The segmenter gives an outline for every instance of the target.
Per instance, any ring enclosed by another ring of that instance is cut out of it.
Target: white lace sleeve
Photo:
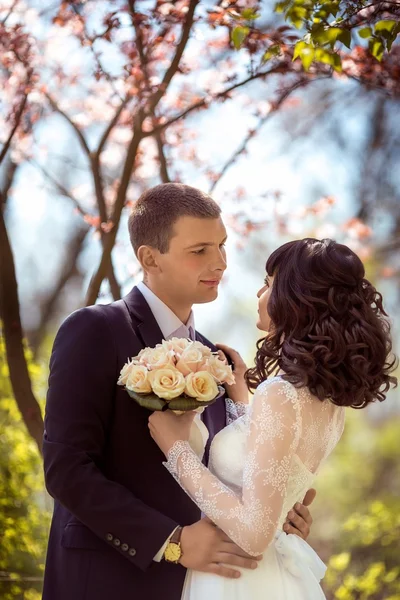
[[[239,497],[208,470],[197,457],[187,442],[177,441],[171,449],[165,465],[181,486],[203,512],[245,551],[254,556],[262,553],[273,540],[285,498],[287,481],[293,455],[298,445],[301,432],[301,414],[297,391],[291,384],[280,379],[262,383],[257,390],[250,410],[247,434],[245,463],[243,478],[243,496]]]
[[[228,425],[240,417],[244,415],[248,412],[249,408],[249,404],[235,402],[229,398],[225,398],[226,412],[226,421],[227,425]]]

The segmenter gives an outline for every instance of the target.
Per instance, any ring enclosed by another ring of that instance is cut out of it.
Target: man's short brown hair
[[[128,225],[131,242],[136,255],[139,246],[146,245],[156,248],[162,253],[168,252],[170,241],[173,236],[173,226],[180,217],[187,216],[199,218],[216,218],[220,216],[221,210],[217,203],[207,194],[197,189],[187,185],[178,183],[168,183],[155,186],[142,194],[135,205],[130,215]]]

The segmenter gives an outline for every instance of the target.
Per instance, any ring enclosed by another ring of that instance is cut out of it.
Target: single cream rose
[[[145,366],[150,370],[162,368],[175,365],[175,360],[173,352],[166,349],[159,343],[155,348],[146,348],[141,351],[137,357],[141,365]]]
[[[149,372],[150,383],[154,393],[158,396],[168,401],[181,395],[185,388],[185,379],[181,372],[171,366]]]
[[[192,342],[193,347],[197,348],[200,350],[201,350],[203,357],[208,357],[212,356],[212,352],[210,348],[207,346],[198,341],[193,341],[195,342]]]
[[[196,372],[204,367],[204,358],[201,349],[198,348],[191,344],[182,353],[175,367],[185,376],[192,372]]]
[[[185,391],[187,395],[194,397],[201,402],[206,402],[210,401],[218,395],[218,389],[216,381],[210,373],[206,371],[197,371],[199,372],[189,374],[186,378],[186,386]]]
[[[175,356],[180,356],[185,349],[193,343],[189,339],[183,338],[179,338],[175,337],[171,339],[162,341],[162,345],[166,350],[174,352]]]
[[[131,365],[130,371],[126,381],[126,388],[132,391],[139,393],[150,393],[152,390],[151,385],[149,379],[149,373],[145,366],[141,365]]]
[[[131,369],[135,362],[127,360],[129,361],[125,364],[121,370],[117,385],[125,386]]]
[[[231,366],[221,360],[216,356],[214,355],[207,359],[207,369],[218,383],[226,383],[230,385],[235,384],[235,378],[232,372]]]

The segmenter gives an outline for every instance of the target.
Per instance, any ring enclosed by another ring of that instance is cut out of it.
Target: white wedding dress
[[[309,545],[298,536],[285,534],[282,529],[288,512],[296,502],[301,501],[313,482],[318,471],[341,437],[344,425],[344,409],[327,401],[321,402],[305,388],[298,389],[278,376],[262,383],[258,388],[250,408],[227,401],[228,425],[214,437],[210,451],[209,470],[202,464],[201,459],[188,442],[177,441],[171,449],[165,466],[202,511],[238,545],[252,556],[264,554],[256,570],[241,569],[240,579],[230,579],[211,574],[188,570],[181,600],[319,600],[325,598],[319,582],[324,576],[326,567]]]

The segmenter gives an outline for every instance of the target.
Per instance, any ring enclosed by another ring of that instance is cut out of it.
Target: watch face
[[[173,562],[178,561],[181,555],[181,550],[179,545],[174,543],[169,543],[169,544],[165,552],[165,557],[167,561]]]

